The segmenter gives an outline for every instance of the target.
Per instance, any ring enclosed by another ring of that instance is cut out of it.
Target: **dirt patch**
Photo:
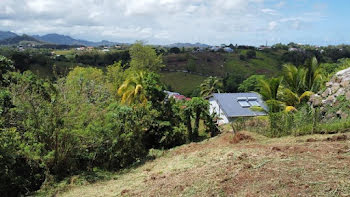
[[[313,138],[310,138],[305,141],[307,142],[317,142],[317,140]]]
[[[324,141],[333,141],[331,142],[338,141],[345,141],[349,138],[345,135],[341,135],[337,136],[334,136],[326,138]]]
[[[236,144],[242,142],[250,142],[255,141],[255,139],[248,135],[242,133],[239,133],[235,134],[233,138],[230,142],[231,143]]]

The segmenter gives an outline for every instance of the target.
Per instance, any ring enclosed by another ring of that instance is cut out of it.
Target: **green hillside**
[[[243,60],[239,59],[242,54],[246,57],[247,50],[240,50],[234,53],[221,53],[207,52],[193,53],[171,54],[164,57],[164,62],[166,65],[167,72],[162,72],[162,81],[167,85],[171,86],[173,90],[185,94],[190,95],[193,90],[207,77],[203,76],[216,76],[223,78],[228,75],[232,75],[239,76],[242,80],[254,74],[263,74],[269,76],[277,75],[281,68],[282,63],[280,59],[282,53],[278,51],[274,52],[260,51],[256,51],[256,56],[257,57]],[[183,72],[185,70],[191,73]]]
[[[161,75],[161,81],[167,85],[170,86],[172,91],[180,92],[181,93],[190,96],[194,89],[199,86],[206,77],[198,75],[188,73],[178,72],[162,72]]]

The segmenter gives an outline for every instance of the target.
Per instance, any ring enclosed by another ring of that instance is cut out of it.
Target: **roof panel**
[[[266,110],[267,110],[267,108],[261,98],[259,94],[255,93],[216,93],[211,96],[218,102],[218,103],[222,109],[228,117],[232,117],[251,116],[257,116],[266,115],[266,113],[258,111],[254,111],[249,108],[251,107],[242,107],[238,101],[239,100],[243,100],[244,97],[246,102],[249,98],[256,98],[256,102],[261,104],[259,105]]]

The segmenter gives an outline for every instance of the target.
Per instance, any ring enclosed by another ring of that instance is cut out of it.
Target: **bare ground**
[[[192,143],[167,151],[160,157],[124,174],[119,175],[113,180],[82,186],[72,186],[67,192],[56,194],[60,196],[77,196],[81,197],[88,196],[350,196],[350,135],[318,135],[299,137],[287,137],[276,139],[271,139],[252,133],[244,132],[238,137],[234,137],[230,132],[200,143]]]

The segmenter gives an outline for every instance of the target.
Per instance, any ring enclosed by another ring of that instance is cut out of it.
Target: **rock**
[[[335,94],[336,97],[341,96],[345,94],[345,92],[344,88],[339,88],[337,92]]]
[[[350,101],[350,91],[346,92],[345,96],[347,101]]]
[[[310,101],[314,107],[320,106],[322,103],[322,99],[319,95],[315,94],[313,95],[312,96],[311,94]]]
[[[322,94],[321,96],[324,98],[325,98],[329,95],[330,95],[332,91],[331,92],[331,88],[327,88]]]
[[[325,118],[329,120],[332,119],[334,119],[336,115],[331,113],[327,114]]]
[[[327,82],[326,85],[326,87],[332,87],[333,83],[334,82]]]
[[[336,73],[336,76],[341,76],[347,74],[345,73],[350,73],[350,68],[348,68],[343,70],[342,70]]]
[[[336,99],[335,96],[331,95],[328,97],[327,98],[325,102],[326,106],[328,104],[329,105],[333,105],[331,104],[335,103]]]
[[[341,119],[347,119],[349,115],[348,114],[343,112],[343,113],[340,114]]]
[[[340,110],[339,110],[335,113],[338,115],[342,114],[343,112]]]
[[[333,83],[332,87],[331,88],[331,92],[338,92],[336,91],[340,88],[340,84],[338,83]]]
[[[346,77],[348,78],[344,78],[341,83],[340,85],[343,87],[348,87],[350,83],[350,77]]]

